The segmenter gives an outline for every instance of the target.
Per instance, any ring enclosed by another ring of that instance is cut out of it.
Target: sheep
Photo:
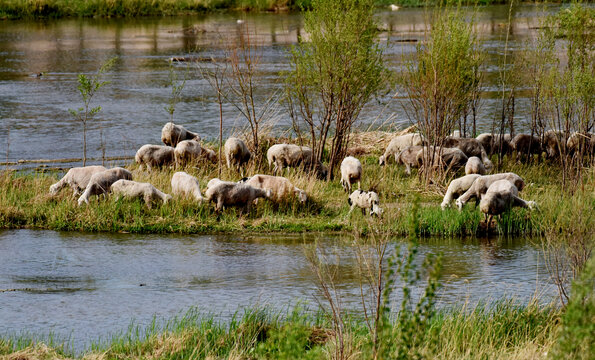
[[[518,206],[531,209],[532,210],[537,207],[535,201],[526,201],[518,197],[518,189],[514,184],[506,180],[499,180],[492,183],[481,200],[479,206],[484,215],[487,219],[487,223],[490,224],[494,215],[500,215],[508,209],[514,206]]]
[[[424,165],[425,160],[428,159],[431,161],[433,156],[433,166],[444,166],[451,169],[457,169],[461,167],[464,167],[468,160],[467,156],[460,149],[456,148],[443,148],[431,146],[429,147],[423,147],[423,149],[417,153],[416,159],[419,166]],[[428,151],[434,151],[434,155],[428,154]],[[441,153],[440,158],[438,155]]]
[[[478,140],[474,138],[464,138],[446,137],[442,145],[443,147],[448,148],[457,148],[461,150],[467,157],[475,156],[480,158],[485,166],[487,171],[491,171],[493,165],[489,158],[488,154],[484,148]]]
[[[500,147],[502,147],[502,151],[505,155],[510,152],[511,135],[507,133],[505,134],[501,134],[483,133],[475,137],[478,141],[484,148],[487,154],[490,155],[496,153],[500,151]]]
[[[395,161],[397,161],[397,155],[406,148],[410,146],[418,146],[423,145],[424,141],[422,135],[417,133],[411,133],[407,134],[401,135],[392,139],[386,149],[383,155],[379,156],[379,165],[384,166],[392,154],[395,158]]]
[[[196,177],[190,175],[185,172],[176,172],[172,177],[171,182],[172,194],[182,196],[193,196],[196,201],[202,202],[204,199],[201,193],[199,181]]]
[[[220,212],[224,206],[232,206],[241,207],[241,211],[249,212],[251,204],[253,203],[255,199],[263,197],[269,198],[273,195],[271,189],[262,190],[243,183],[235,183],[219,181],[210,187],[209,186],[205,192],[205,198],[210,202],[216,202],[216,211]]]
[[[296,196],[301,204],[307,202],[307,195],[305,191],[298,188],[293,185],[290,180],[284,177],[267,175],[258,174],[249,178],[245,178],[240,181],[255,188],[264,189],[271,189],[272,193],[271,199],[276,202],[280,202],[291,196]]]
[[[353,210],[357,207],[361,208],[363,214],[366,215],[366,209],[370,209],[370,215],[376,215],[380,217],[383,213],[383,209],[379,207],[379,197],[376,192],[370,191],[355,190],[348,198],[348,203],[351,207],[348,214],[351,214]]]
[[[217,156],[214,150],[203,147],[202,150],[203,156],[208,160],[214,163],[217,162],[218,157]]]
[[[78,200],[78,206],[82,205],[83,202],[89,205],[89,198],[93,195],[106,195],[112,184],[118,180],[123,179],[128,180],[132,180],[132,172],[120,167],[116,167],[92,175],[85,190]]]
[[[111,186],[110,190],[116,197],[117,200],[121,197],[132,198],[143,198],[145,203],[148,208],[151,208],[153,201],[160,200],[165,204],[173,197],[171,195],[163,193],[150,183],[144,183],[122,179],[115,181]]]
[[[455,198],[457,198],[467,191],[472,185],[475,180],[482,175],[476,174],[469,174],[451,181],[444,196],[443,201],[441,204],[441,209],[444,210],[448,207],[450,207],[450,205]]]
[[[77,167],[69,169],[67,173],[56,183],[50,186],[49,191],[52,196],[55,196],[63,187],[69,186],[73,191],[73,196],[81,194],[87,186],[92,175],[98,172],[104,171],[107,169],[102,166],[88,166],[84,167]]]
[[[168,122],[163,126],[161,134],[161,139],[164,144],[175,148],[180,141],[187,140],[195,140],[200,141],[200,136],[196,133],[190,131],[186,129],[182,126],[173,124],[173,122]]]
[[[539,137],[525,134],[518,134],[512,139],[511,144],[512,149],[516,152],[520,159],[522,154],[526,154],[528,158],[532,154],[541,155],[542,151],[542,146]]]
[[[174,152],[174,148],[169,146],[155,145],[148,144],[143,146],[136,152],[135,159],[136,163],[140,165],[139,167],[141,170],[143,165],[146,165],[148,170],[151,171],[152,167],[159,167],[163,166],[172,165],[174,162],[175,157]]]
[[[422,151],[424,147],[422,146],[409,146],[400,152],[396,157],[396,163],[405,165],[406,169],[406,173],[409,175],[411,174],[411,167],[418,167],[418,163],[417,158],[418,153]]]
[[[194,161],[200,158],[203,153],[203,149],[199,142],[195,140],[183,140],[177,144],[174,150],[174,156],[176,167],[182,166]]]
[[[557,130],[549,130],[544,133],[542,144],[542,148],[545,152],[547,158],[555,158],[560,155],[561,145],[564,140],[565,135],[564,132]]]
[[[566,143],[567,149],[569,154],[573,155],[581,149],[583,150],[583,154],[592,154],[595,149],[595,134],[589,133],[573,132],[568,138]]]
[[[466,164],[465,167],[465,174],[476,174],[485,175],[486,173],[486,169],[484,165],[480,159],[477,157],[473,156],[468,159]]]
[[[274,163],[273,174],[276,175],[278,171],[282,171],[284,167],[297,167],[301,166],[305,171],[314,170],[318,179],[323,180],[327,178],[328,170],[321,162],[314,159],[314,155],[311,148],[304,146],[300,146],[292,144],[276,144],[267,149],[267,159],[270,168]]]
[[[226,159],[227,167],[230,168],[235,165],[239,173],[242,166],[249,161],[252,155],[243,141],[239,139],[234,137],[229,137],[224,145],[224,150]]]
[[[468,190],[456,200],[456,204],[459,210],[461,210],[465,203],[471,199],[476,197],[476,205],[492,183],[499,180],[506,180],[514,184],[520,192],[524,188],[525,184],[523,179],[516,174],[510,172],[508,173],[501,173],[497,174],[480,176],[480,177],[476,179]]]
[[[341,169],[341,184],[346,192],[349,193],[351,192],[352,185],[356,180],[358,183],[358,189],[361,189],[362,163],[356,158],[351,156],[347,156],[349,157],[344,158],[341,164],[340,171]]]

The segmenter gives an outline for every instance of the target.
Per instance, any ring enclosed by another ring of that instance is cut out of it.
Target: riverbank
[[[230,208],[217,215],[212,204],[200,204],[188,199],[175,198],[167,204],[148,209],[141,201],[92,199],[90,205],[79,207],[69,188],[54,197],[49,194],[49,186],[61,177],[62,173],[33,173],[3,172],[0,176],[0,229],[33,228],[66,231],[208,234],[216,233],[277,232],[358,232],[364,234],[373,229],[395,235],[407,235],[414,232],[422,236],[484,236],[493,234],[508,235],[542,235],[548,232],[587,233],[595,228],[595,194],[595,177],[591,169],[583,187],[571,195],[562,189],[560,174],[557,164],[543,161],[529,165],[506,159],[499,172],[515,172],[525,179],[527,185],[521,194],[523,199],[537,201],[538,210],[531,212],[526,209],[514,208],[499,220],[486,224],[480,211],[470,202],[460,213],[455,207],[442,212],[440,206],[445,186],[433,185],[428,188],[417,178],[415,168],[411,177],[406,174],[403,166],[392,164],[382,167],[378,165],[378,153],[359,156],[364,166],[362,189],[375,189],[380,195],[380,200],[384,213],[381,219],[364,216],[358,210],[350,214],[346,195],[337,179],[331,182],[315,181],[299,172],[291,171],[288,177],[296,186],[306,191],[309,197],[305,205],[292,200],[282,204],[262,201],[248,214],[240,215],[238,209]],[[171,178],[175,170],[167,169],[150,172],[139,170],[136,165],[129,165],[135,181],[151,183],[166,193],[171,193]],[[191,167],[184,170],[199,179],[203,192],[208,180],[218,176],[217,167],[213,164],[197,168]],[[224,169],[221,178],[227,180],[238,181],[241,175]],[[247,174],[266,173],[266,165],[261,170],[248,169]]]
[[[129,332],[96,344],[82,354],[75,355],[56,339],[48,342],[36,341],[26,336],[14,339],[0,339],[0,357],[8,359],[69,359],[73,358],[94,359],[267,359],[312,359],[331,358],[337,347],[337,337],[329,318],[321,312],[311,312],[299,308],[285,315],[265,310],[247,310],[238,313],[234,320],[227,323],[216,321],[214,316],[208,316],[193,309],[183,316],[171,320],[162,325],[156,323],[146,328],[131,326]],[[515,304],[511,301],[504,301],[492,307],[480,305],[472,309],[461,306],[448,310],[439,310],[415,336],[419,341],[410,349],[409,355],[418,354],[425,358],[456,359],[545,359],[555,344],[560,327],[561,310],[550,306],[540,306],[533,303],[525,306]],[[345,318],[344,339],[345,358],[356,359],[368,359],[372,357],[372,334],[361,317],[349,316]],[[392,322],[388,330],[391,334],[391,341],[383,345],[388,354],[399,345],[399,329]]]

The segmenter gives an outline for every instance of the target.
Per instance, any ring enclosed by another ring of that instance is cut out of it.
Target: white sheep
[[[233,206],[240,207],[242,212],[249,212],[251,205],[255,199],[263,197],[270,198],[272,195],[272,189],[259,189],[243,183],[235,183],[220,181],[205,190],[205,198],[210,202],[216,203],[216,211],[219,212],[226,206]]]
[[[379,197],[376,192],[370,191],[355,190],[348,198],[348,202],[351,207],[348,215],[356,208],[354,207],[359,207],[364,215],[366,214],[366,209],[370,209],[370,216],[374,215],[381,216],[383,212],[383,209],[379,207]]]
[[[480,209],[487,218],[487,223],[490,224],[494,215],[500,215],[508,209],[514,206],[518,206],[531,209],[532,210],[537,207],[535,201],[526,201],[518,197],[518,189],[514,184],[506,180],[499,180],[492,183],[481,200],[479,205]]]
[[[465,166],[465,174],[476,174],[485,175],[486,173],[486,169],[484,165],[481,160],[477,157],[473,156],[469,157]]]
[[[267,149],[267,159],[270,168],[274,163],[273,173],[275,176],[278,172],[282,172],[284,167],[302,167],[306,171],[313,169],[316,173],[317,177],[322,180],[326,179],[328,171],[324,165],[314,159],[314,155],[312,149],[306,146],[300,146],[292,144],[276,144]]]
[[[509,173],[503,173],[481,176],[475,180],[470,188],[456,200],[456,204],[459,210],[461,210],[465,203],[471,199],[475,197],[477,205],[483,194],[485,194],[490,185],[496,181],[501,180],[506,180],[512,183],[520,191],[524,188],[525,184],[523,179],[515,173],[507,172]]]
[[[208,160],[214,163],[217,162],[217,156],[214,150],[207,148],[203,147],[202,149],[203,157],[204,157]]]
[[[501,146],[503,153],[510,153],[511,148],[510,143],[512,139],[510,133],[501,134],[483,133],[475,137],[478,141],[484,148],[488,155],[493,154],[500,151]]]
[[[142,198],[148,208],[151,208],[154,201],[161,200],[165,205],[173,196],[164,193],[151,184],[149,183],[144,183],[122,179],[115,182],[111,185],[110,190],[116,197],[116,199],[123,197],[134,199],[135,198]]]
[[[199,182],[197,178],[184,172],[177,172],[173,174],[171,181],[172,194],[182,196],[193,196],[196,201],[202,202],[204,199],[202,195],[200,190],[200,186]]]
[[[379,156],[379,165],[384,166],[390,157],[390,156],[394,156],[397,162],[397,155],[402,151],[408,147],[413,146],[419,146],[423,145],[423,138],[421,134],[415,133],[410,133],[408,134],[401,135],[392,139],[388,145],[383,155]]]
[[[82,205],[83,202],[89,205],[89,198],[93,195],[103,195],[107,194],[112,184],[121,179],[132,180],[132,172],[120,167],[116,167],[92,175],[85,190],[78,200],[78,206]]]
[[[251,153],[245,143],[240,139],[233,137],[227,139],[224,145],[224,150],[226,159],[227,167],[230,168],[234,166],[239,172],[242,166],[249,161],[251,157]]]
[[[472,185],[475,180],[481,176],[477,174],[471,174],[452,180],[450,183],[444,196],[441,206],[442,210],[444,210],[449,207],[453,200],[459,197],[469,189]]]
[[[568,152],[571,155],[576,153],[582,148],[584,154],[592,154],[595,149],[595,134],[589,133],[573,132],[568,138],[566,144]]]
[[[344,189],[347,193],[351,193],[352,184],[358,181],[358,189],[361,189],[362,165],[360,161],[356,157],[349,156],[344,158],[341,164],[340,171],[341,169],[341,184]]]
[[[242,182],[253,187],[265,190],[269,188],[272,192],[271,199],[276,202],[280,202],[289,197],[294,196],[298,199],[300,203],[305,203],[307,200],[307,195],[305,191],[298,188],[293,185],[290,180],[284,177],[267,175],[258,174],[248,178],[242,179]]]
[[[180,141],[187,140],[195,140],[200,141],[200,136],[196,133],[190,131],[186,129],[180,125],[176,125],[171,122],[167,122],[164,126],[161,133],[161,139],[164,144],[175,148]]]
[[[191,162],[198,160],[202,156],[203,149],[199,142],[195,140],[184,140],[179,142],[176,146],[174,150],[174,156],[176,167],[183,166]]]
[[[142,146],[136,153],[135,157],[135,161],[139,164],[139,167],[141,170],[143,165],[146,165],[148,170],[151,171],[152,167],[160,167],[174,164],[175,155],[174,157],[174,148],[169,146],[155,145],[146,144]]]
[[[411,168],[420,166],[417,159],[418,154],[422,151],[424,147],[416,145],[417,146],[410,146],[406,148],[396,155],[396,163],[405,165],[406,169],[406,172],[409,176],[411,173]]]
[[[69,169],[67,173],[56,183],[50,186],[49,191],[52,196],[55,196],[63,187],[69,186],[73,191],[73,196],[81,194],[87,186],[92,175],[98,172],[106,171],[106,168],[102,166],[87,166],[85,167],[77,167]]]

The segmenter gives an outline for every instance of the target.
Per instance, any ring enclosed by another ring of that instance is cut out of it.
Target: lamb
[[[444,210],[448,207],[450,207],[450,205],[455,198],[457,198],[467,191],[472,185],[475,180],[481,176],[477,174],[469,174],[451,181],[444,196],[443,201],[441,205],[442,210]]]
[[[175,157],[174,152],[174,148],[169,146],[155,145],[148,144],[143,146],[136,152],[135,159],[136,163],[140,165],[139,167],[141,170],[143,165],[146,165],[148,170],[151,171],[152,167],[159,167],[163,166],[172,165],[174,162]]]
[[[487,154],[490,155],[496,153],[500,151],[500,147],[502,147],[502,152],[506,154],[510,152],[511,135],[507,133],[505,134],[501,134],[483,133],[475,137],[478,141],[484,148]]]
[[[220,181],[205,190],[205,198],[210,202],[216,202],[216,211],[220,212],[224,206],[232,206],[241,207],[242,210],[249,213],[251,204],[253,203],[255,199],[263,197],[269,198],[273,195],[271,189],[262,190],[243,183],[233,183]]]
[[[379,207],[379,197],[376,192],[370,191],[355,190],[348,198],[348,202],[351,207],[348,215],[357,207],[361,208],[363,214],[366,215],[366,209],[370,209],[370,216],[374,215],[381,216],[383,212],[383,209]]]
[[[92,175],[85,190],[78,200],[78,206],[82,205],[83,202],[89,205],[89,198],[93,195],[106,195],[112,184],[121,179],[132,180],[132,172],[120,167],[116,167]]]
[[[176,167],[182,166],[199,159],[203,153],[203,149],[199,142],[195,140],[183,140],[177,144],[174,150],[174,155]]]
[[[464,138],[446,137],[442,145],[442,146],[446,148],[457,148],[461,150],[467,157],[475,156],[480,158],[486,168],[489,172],[493,167],[493,165],[488,156],[487,152],[478,140],[474,138]]]
[[[542,151],[541,141],[540,141],[539,137],[525,134],[518,134],[512,139],[511,144],[512,149],[517,152],[517,155],[520,159],[522,154],[526,154],[528,157],[532,154],[541,155]]]
[[[267,149],[267,159],[270,168],[274,163],[273,174],[276,175],[278,171],[282,171],[284,167],[297,167],[301,166],[305,171],[312,169],[316,172],[317,177],[322,180],[326,179],[328,171],[324,165],[320,161],[315,161],[312,149],[306,146],[300,146],[292,144],[276,144]]]
[[[243,165],[249,161],[252,155],[243,141],[235,137],[231,137],[227,139],[224,145],[224,150],[228,169],[235,166],[239,172]]]
[[[508,173],[502,173],[482,176],[476,179],[468,190],[456,200],[456,204],[459,210],[461,210],[465,203],[471,199],[476,197],[476,204],[478,203],[482,196],[493,182],[500,180],[506,180],[514,184],[520,192],[525,186],[524,180],[516,174],[510,172]]]
[[[242,179],[242,182],[253,187],[265,190],[269,188],[272,192],[271,199],[276,202],[280,202],[291,196],[296,196],[301,204],[307,202],[307,195],[305,191],[298,188],[293,185],[290,180],[284,177],[258,174],[248,178]]]
[[[482,162],[478,157],[473,156],[468,159],[468,160],[465,166],[465,174],[476,174],[485,175],[486,173],[486,169]]]
[[[85,167],[77,167],[69,169],[67,173],[56,183],[50,186],[49,191],[52,196],[55,196],[63,187],[69,186],[73,191],[73,196],[81,194],[87,186],[92,175],[98,172],[106,171],[106,168],[102,166],[87,166]]]
[[[537,207],[535,201],[526,201],[518,197],[518,190],[516,186],[509,181],[505,180],[498,180],[491,184],[485,194],[482,198],[479,205],[480,209],[487,218],[487,223],[490,224],[494,215],[500,215],[508,209],[514,206],[518,206],[531,209],[532,210]]]
[[[164,193],[157,189],[156,187],[149,183],[144,183],[122,179],[120,179],[113,183],[110,188],[111,192],[115,195],[118,200],[120,197],[133,198],[143,198],[145,203],[148,208],[152,208],[152,203],[157,200],[161,200],[165,205],[173,196]]]
[[[406,169],[406,172],[409,176],[411,173],[411,167],[418,167],[417,155],[423,150],[424,146],[411,146],[406,148],[402,151],[396,156],[396,163],[405,165]]]
[[[431,146],[429,147],[425,147],[417,153],[417,161],[419,166],[423,166],[424,162],[428,157],[433,157],[433,161],[433,166],[444,166],[451,169],[457,169],[461,167],[465,166],[468,160],[467,156],[461,150],[457,148],[443,148]],[[428,151],[434,151],[434,155],[428,154]],[[441,151],[441,156],[439,157],[438,155]],[[428,159],[432,162],[432,159],[430,158]]]
[[[164,144],[175,148],[180,141],[187,140],[195,140],[200,141],[200,136],[196,133],[190,131],[186,129],[182,126],[173,124],[173,122],[168,122],[163,126],[161,134],[161,139]]]
[[[401,135],[392,139],[387,147],[385,153],[379,157],[379,165],[384,166],[392,154],[395,158],[395,161],[397,161],[397,155],[406,148],[412,146],[418,146],[423,145],[423,138],[421,134],[415,133],[411,133],[407,134]]]
[[[193,196],[196,201],[202,202],[204,199],[201,193],[200,188],[199,182],[197,178],[188,174],[185,172],[176,172],[172,177],[171,182],[172,194],[182,196]]]
[[[358,183],[358,189],[361,189],[362,163],[356,158],[351,156],[347,156],[349,157],[344,158],[341,164],[341,184],[346,192],[349,193],[351,192],[352,184],[357,181]]]

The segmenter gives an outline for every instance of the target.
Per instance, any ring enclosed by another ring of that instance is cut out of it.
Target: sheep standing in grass
[[[544,133],[542,145],[542,149],[545,151],[547,158],[555,158],[560,155],[561,145],[564,140],[564,132],[555,130],[549,130]]]
[[[188,174],[185,172],[176,172],[172,177],[171,182],[172,194],[182,196],[192,196],[195,200],[200,202],[204,200],[200,190],[200,186],[199,182],[197,178]]]
[[[533,154],[537,155],[541,155],[542,151],[542,146],[539,137],[525,134],[518,134],[512,139],[511,144],[512,149],[516,152],[519,159],[525,154],[528,158]]]
[[[200,136],[196,133],[190,131],[186,129],[180,125],[176,125],[171,122],[167,122],[162,129],[161,136],[162,141],[165,145],[170,146],[175,148],[180,141],[187,140],[195,140],[200,141]]]
[[[486,169],[484,165],[481,160],[477,157],[474,156],[469,158],[465,166],[465,174],[469,175],[470,174],[476,174],[485,175],[486,173]]]
[[[397,164],[404,164],[406,168],[406,172],[409,176],[411,173],[411,168],[420,166],[417,159],[418,152],[419,153],[423,150],[423,146],[409,146],[402,151],[396,155],[395,159]]]
[[[446,137],[442,145],[445,148],[458,148],[468,157],[474,156],[479,157],[482,161],[487,171],[491,171],[493,165],[489,158],[488,154],[484,148],[478,140],[474,138],[464,138]]]
[[[235,137],[231,137],[227,139],[224,145],[224,149],[226,160],[227,166],[230,170],[233,166],[240,172],[242,166],[248,162],[251,157],[251,153],[248,149],[246,145],[243,141]]]
[[[132,173],[129,171],[120,167],[109,169],[92,175],[85,190],[78,200],[78,206],[82,205],[83,202],[89,205],[89,198],[93,195],[103,195],[107,194],[112,184],[121,179],[132,180]]]
[[[305,203],[307,200],[307,195],[305,191],[298,188],[293,185],[290,180],[284,177],[258,174],[249,178],[243,179],[243,183],[244,183],[253,187],[265,190],[269,188],[272,192],[271,199],[276,202],[280,202],[290,197],[294,196],[298,199],[300,203]]]
[[[139,165],[139,167],[141,170],[143,165],[146,165],[148,170],[151,171],[153,167],[159,167],[166,166],[174,164],[175,155],[174,154],[174,148],[169,146],[155,145],[146,144],[142,146],[137,152],[135,156],[135,160]]]
[[[202,149],[203,157],[204,157],[208,160],[213,163],[217,162],[217,156],[214,150],[207,148],[203,147]]]
[[[569,154],[573,155],[582,149],[584,155],[593,154],[595,147],[595,134],[591,133],[587,133],[573,132],[568,138],[566,143],[567,149]]]
[[[161,200],[165,205],[173,196],[164,193],[157,189],[156,187],[149,183],[144,183],[121,179],[115,182],[111,185],[110,190],[116,197],[116,199],[123,197],[134,199],[135,198],[142,198],[148,208],[151,208],[154,201]]]
[[[390,156],[394,156],[397,163],[397,155],[402,151],[407,148],[411,146],[419,146],[423,145],[423,138],[421,134],[415,133],[410,133],[408,134],[401,135],[392,139],[388,145],[383,155],[379,156],[379,165],[384,166],[390,157]]]
[[[241,183],[234,183],[219,181],[214,184],[205,191],[205,198],[210,202],[216,203],[216,211],[219,212],[225,207],[231,206],[240,207],[242,212],[249,212],[251,205],[255,199],[263,197],[270,198],[272,194],[271,189],[266,189],[266,190],[255,188],[249,185]]]
[[[352,184],[358,181],[358,189],[361,189],[362,165],[360,161],[356,157],[348,156],[342,161],[340,169],[341,171],[341,184],[344,189],[347,193],[351,193]]]
[[[432,166],[436,167],[441,166],[450,169],[456,170],[465,166],[468,160],[467,156],[459,148],[443,148],[431,146],[429,147],[425,147],[417,153],[417,161],[419,166],[425,165],[426,160],[433,161]]]
[[[314,159],[314,155],[311,148],[304,146],[300,146],[292,144],[276,144],[267,149],[267,159],[270,168],[274,163],[273,173],[275,176],[278,172],[282,172],[284,167],[302,167],[306,171],[313,169],[316,173],[317,177],[322,180],[326,179],[328,171],[324,165]]]
[[[174,155],[176,167],[180,167],[186,165],[199,159],[203,153],[203,149],[199,142],[195,140],[183,140],[177,144],[174,150]]]
[[[502,147],[502,151],[505,155],[510,152],[510,143],[512,139],[510,134],[501,134],[483,133],[475,137],[478,141],[484,148],[487,154],[490,155],[496,153],[500,151],[500,147]]]
[[[354,207],[359,207],[364,215],[366,214],[366,209],[370,209],[370,216],[374,215],[381,216],[384,210],[379,207],[379,197],[376,192],[370,191],[355,190],[348,198],[348,202],[351,207],[349,213],[350,214],[356,208]]]
[[[516,174],[510,172],[508,173],[503,173],[481,176],[475,180],[470,188],[456,200],[456,204],[459,210],[461,210],[465,203],[474,197],[476,200],[476,205],[493,182],[500,180],[506,180],[512,183],[520,191],[523,189],[525,184],[523,179]]]
[[[452,180],[450,183],[444,196],[443,201],[441,204],[442,211],[449,207],[453,200],[459,197],[469,189],[472,185],[475,180],[481,176],[477,174],[471,174]]]
[[[85,167],[78,167],[72,168],[56,183],[50,186],[49,191],[52,196],[56,195],[62,188],[69,186],[73,191],[73,196],[79,195],[84,191],[87,186],[92,175],[98,172],[106,171],[106,168],[102,166],[87,166]]]
[[[483,212],[487,219],[487,223],[490,224],[494,215],[500,215],[513,206],[518,206],[531,209],[532,210],[536,207],[536,203],[532,201],[526,201],[518,197],[518,189],[514,184],[506,180],[499,180],[492,183],[481,200],[479,206],[481,211]]]

